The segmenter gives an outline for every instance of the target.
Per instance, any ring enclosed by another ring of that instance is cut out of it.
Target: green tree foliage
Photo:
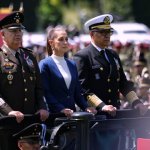
[[[39,16],[39,19],[40,27],[44,28],[50,24],[51,25],[61,24],[61,23],[66,25],[71,24],[73,24],[79,27],[80,28],[82,27],[84,22],[88,19],[97,15],[105,13],[110,13],[114,15],[117,21],[118,20],[130,20],[132,19],[131,2],[132,0],[106,0],[75,0],[41,0],[40,3],[38,12]]]
[[[131,1],[133,0],[101,0],[101,2],[102,6],[101,6],[103,13],[110,13],[114,15],[116,19],[117,22],[117,20],[120,21],[131,20],[133,18],[132,14],[132,10]]]
[[[45,28],[50,25],[54,25],[61,24],[62,23],[62,19],[61,6],[60,0],[41,0],[39,5],[38,12],[38,20],[39,28],[45,29]]]

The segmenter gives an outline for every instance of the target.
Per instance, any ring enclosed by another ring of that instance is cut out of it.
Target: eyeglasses
[[[110,37],[112,35],[114,31],[112,30],[98,30],[93,32],[96,32],[102,35],[103,36],[109,35]]]

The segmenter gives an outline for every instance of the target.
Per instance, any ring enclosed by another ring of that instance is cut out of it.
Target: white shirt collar
[[[106,49],[102,49],[96,45],[91,41],[91,43],[100,53],[101,50],[105,50]]]

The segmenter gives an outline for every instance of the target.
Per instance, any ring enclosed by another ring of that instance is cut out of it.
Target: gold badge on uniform
[[[9,81],[13,80],[13,75],[12,74],[8,74],[7,77],[7,78]]]
[[[21,21],[18,19],[16,19],[16,23],[19,23]]]
[[[13,73],[9,71],[9,75],[8,73],[7,78],[9,82],[9,84],[12,84],[13,76],[11,73]]]

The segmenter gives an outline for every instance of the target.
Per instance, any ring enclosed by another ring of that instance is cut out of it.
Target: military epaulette
[[[28,52],[33,53],[33,50],[21,47],[20,47],[23,51],[27,51]]]

